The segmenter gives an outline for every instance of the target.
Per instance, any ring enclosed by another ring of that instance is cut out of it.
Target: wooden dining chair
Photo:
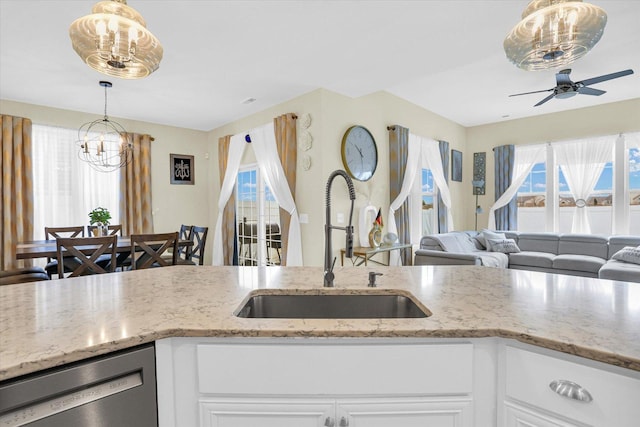
[[[122,236],[122,225],[118,224],[116,225],[108,225],[107,227],[108,231],[108,235],[115,235]],[[98,229],[99,226],[95,225],[88,225],[87,228],[87,235],[90,236],[94,236],[94,230]]]
[[[45,227],[44,229],[46,241],[59,238],[67,238],[84,237],[84,226],[71,226],[69,227]],[[58,259],[47,258],[47,262],[45,269],[50,278],[53,277],[53,274],[58,274]],[[68,268],[65,272],[71,272]]]
[[[111,236],[71,238],[57,238],[56,241],[58,264],[59,269],[58,274],[61,279],[65,275],[64,269],[68,268],[71,270],[68,277],[73,277],[94,274],[101,274],[115,271],[116,261],[116,246],[117,236],[113,235]]]
[[[189,254],[187,258],[190,264],[195,265],[197,260],[197,265],[203,265],[204,261],[204,254],[206,242],[208,231],[208,227],[192,226],[191,239],[194,245],[190,248],[187,248]]]
[[[191,254],[192,247],[188,246],[178,246],[177,264],[180,264],[189,261]],[[182,224],[180,228],[179,235],[179,240],[192,240],[193,226],[189,225]]]
[[[177,264],[178,246],[178,232],[173,232],[169,233],[143,234],[133,234],[130,236],[131,244],[131,268],[134,270],[147,268],[168,266]],[[163,255],[171,253],[170,257],[164,259]]]

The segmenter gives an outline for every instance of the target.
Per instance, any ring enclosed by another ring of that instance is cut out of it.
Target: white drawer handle
[[[565,380],[554,380],[548,385],[552,390],[561,396],[580,401],[587,403],[592,401],[593,399],[590,393],[584,388],[578,384],[571,381]]]

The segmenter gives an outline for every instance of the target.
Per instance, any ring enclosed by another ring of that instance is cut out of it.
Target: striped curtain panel
[[[508,189],[512,182],[515,163],[515,145],[505,145],[494,148],[495,194],[495,201]],[[513,197],[513,199],[505,206],[495,211],[495,218],[496,230],[517,230],[517,197]]]
[[[438,233],[444,233],[448,232],[447,208],[442,199],[439,193],[437,200],[438,212]],[[448,182],[449,172],[449,143],[446,141],[439,141],[439,147],[443,168],[445,180]]]
[[[296,122],[297,116],[291,112],[274,118],[274,128],[276,144],[279,156],[292,196],[295,202],[297,155],[297,141]],[[280,208],[281,246],[281,265],[285,267],[287,256],[289,230],[291,215],[285,210]]]
[[[238,265],[237,241],[236,234],[235,194],[232,194],[224,208],[223,215],[223,220],[221,233],[223,245],[223,265]],[[229,153],[229,149],[231,141],[231,134],[220,138],[219,137],[218,152],[219,172],[220,182],[222,184],[226,172]]]
[[[126,133],[133,145],[132,161],[120,170],[120,214],[123,235],[153,233],[153,224],[151,194],[151,144],[153,140],[152,136],[133,133]]]
[[[0,115],[2,130],[0,136],[0,146],[1,150],[0,167],[2,178],[0,189],[0,197],[2,202],[0,206],[0,270],[32,266],[31,261],[16,261],[16,243],[23,241],[33,240],[33,218],[34,214],[32,169],[32,121],[28,119],[4,115]]]
[[[390,201],[394,201],[397,197],[400,194],[407,164],[408,149],[409,129],[403,127],[398,125],[395,125],[388,128],[389,134],[389,154],[390,176]],[[395,212],[395,219],[397,227],[398,239],[398,243],[410,243],[410,222],[409,199],[408,197]],[[401,251],[401,257],[402,265],[411,265],[412,261],[408,251]]]

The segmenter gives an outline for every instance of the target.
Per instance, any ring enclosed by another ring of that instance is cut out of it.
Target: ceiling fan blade
[[[556,79],[557,85],[570,85],[573,83],[572,82],[569,75],[571,71],[571,69],[564,69],[566,70],[562,70],[556,74]]]
[[[539,106],[543,104],[552,99],[555,95],[555,93],[553,93],[542,100],[533,106],[535,107]]]
[[[588,79],[576,83],[581,85],[587,86],[605,81],[621,77],[628,75],[633,74],[632,68],[627,70],[621,71]]]
[[[508,96],[510,97],[524,95],[539,93],[548,92],[555,90],[552,87],[551,89],[535,91],[522,93],[514,94]]]
[[[605,91],[588,87],[581,87],[577,89],[578,93],[586,95],[590,95],[599,96],[607,92]]]

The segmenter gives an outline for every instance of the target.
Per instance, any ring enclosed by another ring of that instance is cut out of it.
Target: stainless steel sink
[[[430,311],[416,303],[410,296],[398,293],[373,293],[368,292],[352,294],[323,293],[317,294],[291,293],[287,294],[253,294],[237,311],[236,316],[246,318],[280,318],[303,319],[366,319],[389,318],[424,318],[431,315]]]

